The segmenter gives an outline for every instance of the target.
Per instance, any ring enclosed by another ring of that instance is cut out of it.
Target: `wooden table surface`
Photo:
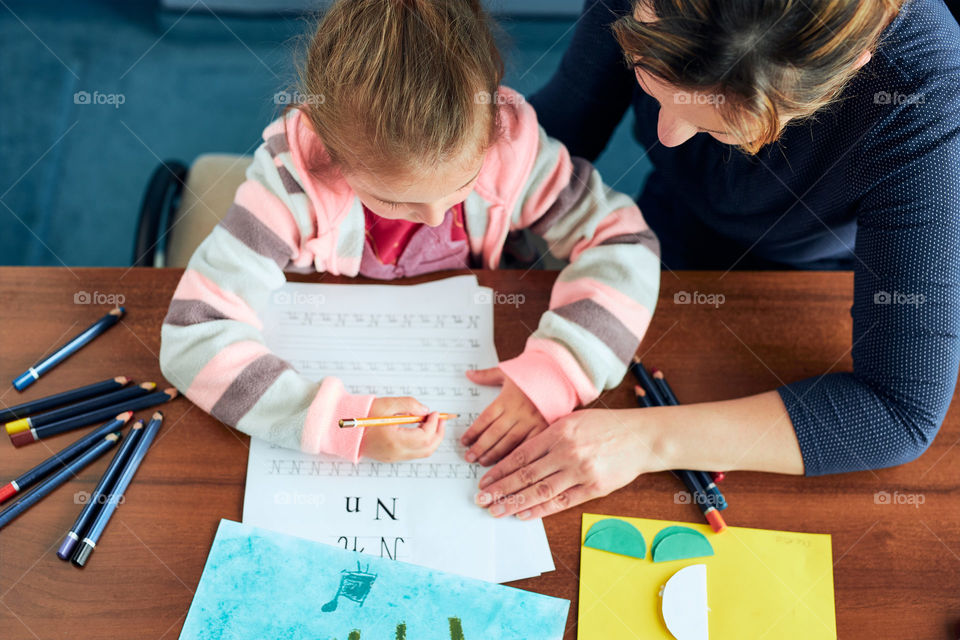
[[[77,495],[91,491],[110,457],[99,460],[0,532],[0,637],[4,639],[177,638],[220,518],[240,520],[249,439],[209,417],[183,398],[165,405],[165,425],[87,567],[81,571],[56,559],[55,549],[78,513]],[[957,638],[953,627],[960,618],[960,495],[958,481],[960,419],[954,406],[932,447],[918,461],[893,469],[816,478],[735,472],[722,485],[731,507],[724,513],[730,525],[832,533],[838,637],[843,638]],[[664,275],[660,304],[640,352],[647,364],[665,369],[682,402],[717,400],[769,390],[782,383],[832,371],[850,370],[852,276],[847,273],[741,273],[684,272]],[[157,361],[161,321],[180,275],[180,270],[12,268],[0,268],[0,403],[10,405],[116,375],[163,383]],[[588,512],[701,522],[692,506],[674,503],[677,480],[664,473],[643,476],[618,492],[544,520],[557,570],[513,585],[572,600],[566,638],[576,638],[580,515]],[[480,272],[480,282],[503,294],[522,294],[524,303],[496,305],[496,342],[501,358],[516,356],[546,305],[555,272]],[[121,296],[128,313],[121,323],[20,395],[6,382],[101,315]],[[0,480],[7,481],[76,438],[76,432],[19,449],[0,437]],[[600,397],[599,406],[632,407],[632,380],[628,377],[620,387]],[[681,291],[723,295],[722,305],[676,304],[674,296]],[[297,280],[335,282],[337,278],[314,276]],[[878,501],[878,491],[902,498]]]

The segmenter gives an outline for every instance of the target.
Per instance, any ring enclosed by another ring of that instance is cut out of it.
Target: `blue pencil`
[[[106,500],[91,523],[89,529],[70,560],[75,566],[82,567],[86,564],[93,552],[98,541],[123,495],[133,478],[162,424],[163,417],[160,411],[154,413],[150,421],[122,469]]]
[[[144,421],[139,419],[131,428],[126,439],[120,446],[78,517],[58,549],[57,555],[61,560],[68,561],[79,539],[98,511],[105,497],[109,495],[116,479],[124,467],[125,463],[143,431]]]
[[[0,488],[0,503],[38,483],[52,473],[56,468],[65,466],[71,461],[88,449],[95,442],[107,434],[121,428],[129,418],[129,414],[123,414],[93,430],[73,443],[29,470]]]
[[[124,307],[116,307],[84,331],[59,348],[51,355],[36,363],[25,372],[13,380],[13,386],[19,391],[23,391],[40,377],[117,323],[125,313]]]
[[[68,480],[93,461],[97,459],[118,442],[122,436],[120,430],[106,435],[103,439],[92,446],[80,456],[51,476],[19,500],[0,512],[0,530],[14,519]]]

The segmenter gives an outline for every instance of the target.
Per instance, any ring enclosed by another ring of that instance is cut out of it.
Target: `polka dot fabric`
[[[732,267],[852,268],[855,274],[852,347],[853,371],[797,381],[778,389],[797,433],[808,476],[892,466],[913,460],[927,448],[937,432],[952,399],[960,361],[960,29],[941,0],[909,0],[885,32],[875,55],[843,92],[841,99],[806,122],[788,127],[780,141],[751,158],[703,133],[674,149],[660,146],[655,135],[659,105],[636,86],[608,29],[616,13],[629,11],[631,2],[588,2],[570,48],[553,79],[530,100],[547,132],[565,142],[574,154],[594,159],[629,105],[636,116],[635,134],[655,167],[639,200],[645,216],[660,238],[665,264],[671,268],[726,269]]]

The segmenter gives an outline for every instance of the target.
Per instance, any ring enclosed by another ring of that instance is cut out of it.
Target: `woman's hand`
[[[360,445],[360,455],[384,462],[391,462],[426,457],[432,454],[443,439],[445,422],[440,420],[436,412],[428,414],[428,409],[413,398],[406,397],[375,398],[368,415],[376,417],[403,415],[427,415],[426,420],[416,427],[395,425],[389,426],[366,427]]]
[[[478,483],[481,490],[476,497],[477,504],[488,508],[492,516],[499,517],[515,514],[521,519],[540,518],[607,494],[629,483],[640,474],[665,468],[662,464],[658,464],[650,434],[645,430],[639,410],[592,410],[575,412],[559,420],[522,444],[485,474]]]
[[[461,437],[461,444],[469,447],[464,458],[469,462],[479,461],[481,465],[490,465],[496,463],[513,450],[526,439],[546,428],[547,423],[536,407],[519,388],[497,368],[466,372],[468,377],[474,383],[484,385],[502,385],[501,393],[478,417]]]

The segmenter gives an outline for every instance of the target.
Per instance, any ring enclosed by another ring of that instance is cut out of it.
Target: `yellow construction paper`
[[[661,616],[660,588],[681,568],[695,564],[706,564],[710,637],[719,640],[750,638],[777,640],[836,640],[836,627],[833,585],[831,539],[828,534],[815,534],[732,527],[720,534],[713,533],[708,525],[625,517],[621,519],[633,525],[649,540],[666,526],[686,526],[703,533],[714,547],[715,556],[654,564],[649,553],[644,561],[581,546],[578,627],[578,640],[608,640],[614,638],[641,638],[645,640],[673,640]],[[582,520],[581,545],[592,523],[614,515],[584,514]]]

